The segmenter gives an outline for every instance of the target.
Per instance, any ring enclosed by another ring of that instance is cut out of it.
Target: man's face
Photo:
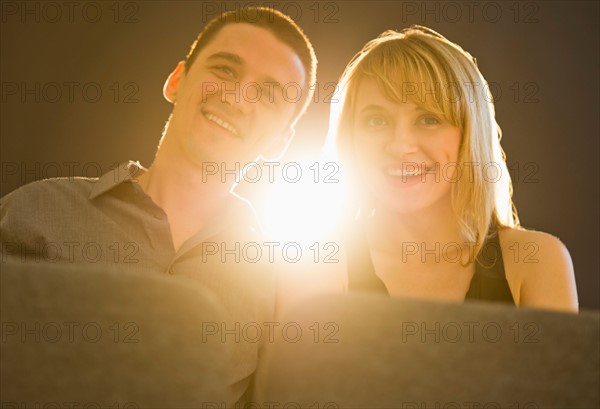
[[[165,89],[165,94],[175,105],[168,133],[177,156],[171,159],[189,161],[200,167],[209,162],[220,164],[225,162],[228,170],[234,169],[236,162],[242,167],[262,154],[275,154],[286,146],[286,142],[293,133],[291,123],[296,111],[297,92],[305,87],[306,74],[299,58],[289,46],[279,40],[268,30],[245,23],[235,23],[224,26],[198,55],[186,75],[182,71],[182,63],[168,80]]]

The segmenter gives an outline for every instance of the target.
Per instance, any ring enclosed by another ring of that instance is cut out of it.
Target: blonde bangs
[[[412,103],[432,113],[440,116],[453,125],[463,130],[466,107],[459,79],[454,76],[452,71],[445,68],[447,65],[436,56],[438,50],[434,50],[426,44],[422,44],[412,41],[391,41],[372,49],[370,53],[361,61],[353,75],[353,81],[365,77],[374,79],[382,92],[388,99],[397,103]],[[430,48],[422,51],[423,47]]]

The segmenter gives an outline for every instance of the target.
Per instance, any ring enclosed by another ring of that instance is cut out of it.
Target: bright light
[[[277,173],[277,178],[270,186],[264,197],[264,202],[259,204],[258,210],[265,232],[272,240],[303,243],[307,243],[322,239],[329,232],[338,225],[344,212],[344,204],[345,192],[342,183],[341,172],[337,163],[333,162],[326,162],[290,162],[282,171]]]

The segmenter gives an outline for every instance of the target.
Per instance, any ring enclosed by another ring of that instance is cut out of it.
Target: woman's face
[[[407,213],[423,210],[449,197],[452,183],[456,183],[459,177],[464,177],[465,169],[457,169],[458,165],[457,161],[461,138],[460,130],[441,117],[426,110],[411,102],[397,103],[387,98],[380,90],[375,80],[366,78],[360,80],[356,96],[353,131],[355,157],[358,162],[358,171],[363,184],[374,199],[377,208],[394,212]],[[422,93],[429,98],[433,96]]]

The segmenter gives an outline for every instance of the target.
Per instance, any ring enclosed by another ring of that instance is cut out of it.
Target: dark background
[[[416,23],[426,25],[454,41],[476,57],[482,73],[493,86],[498,121],[503,131],[503,144],[514,181],[514,197],[523,226],[552,233],[565,242],[573,257],[581,308],[599,308],[599,106],[599,7],[596,1],[491,2],[323,1],[277,2],[258,2],[287,12],[301,25],[314,44],[319,60],[319,96],[301,122],[287,159],[300,158],[318,151],[326,133],[329,105],[326,101],[347,61],[369,40],[387,29],[400,29]],[[0,114],[2,180],[0,191],[1,196],[28,182],[45,177],[81,175],[97,176],[120,162],[133,158],[148,167],[171,107],[162,97],[162,86],[167,75],[184,56],[203,25],[220,12],[243,6],[247,2],[151,1],[33,2],[1,1],[1,64],[2,102]]]

